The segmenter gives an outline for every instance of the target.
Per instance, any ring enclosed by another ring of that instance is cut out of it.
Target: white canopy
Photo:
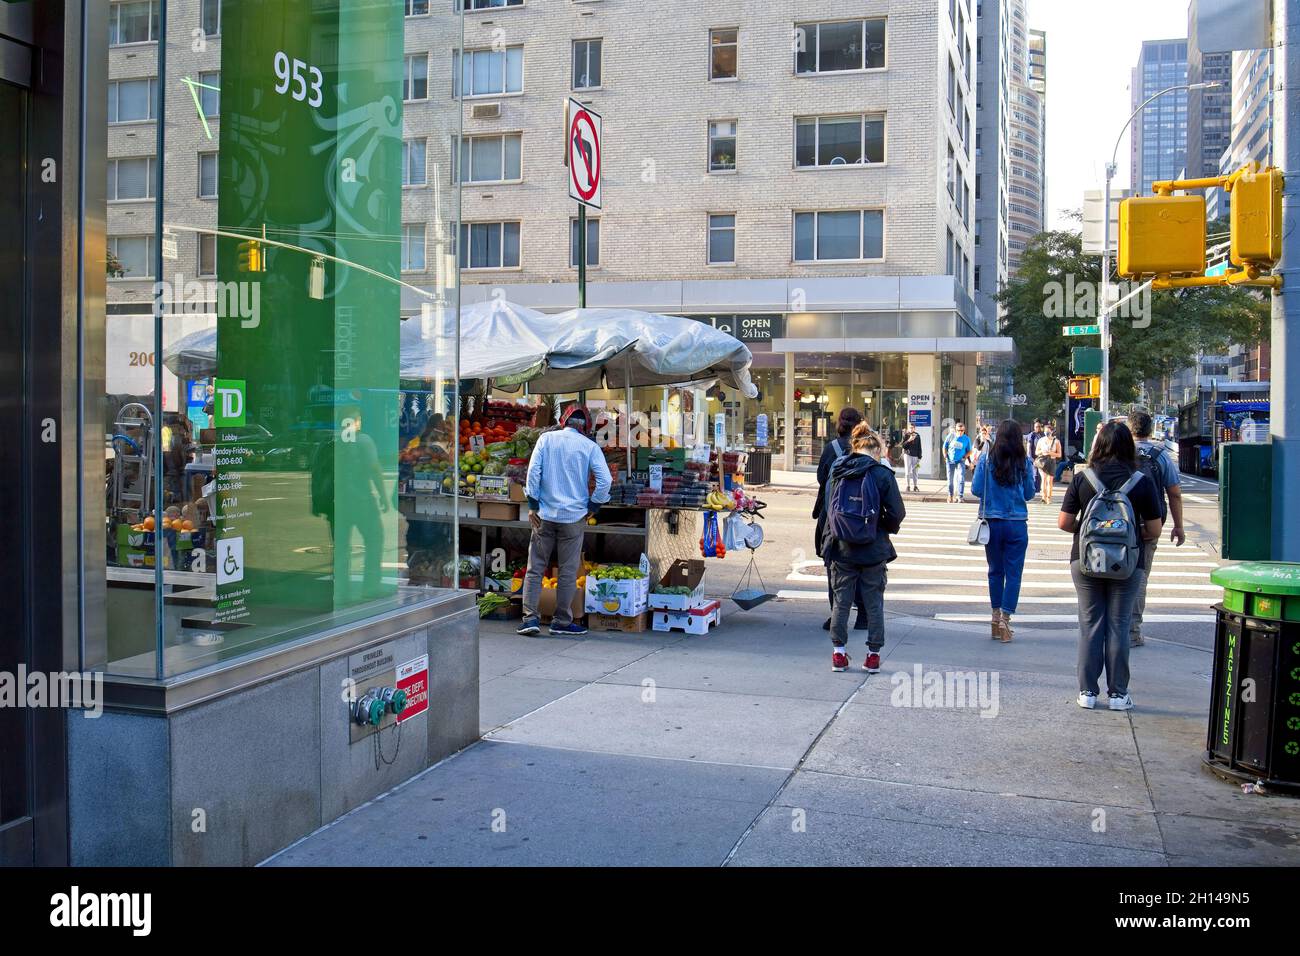
[[[489,350],[499,368],[512,363],[512,370],[493,374],[502,385],[528,383],[531,393],[565,393],[605,387],[676,385],[719,380],[752,399],[758,394],[748,372],[753,359],[749,349],[731,335],[693,319],[622,309],[577,309],[551,316],[518,316],[527,329],[513,328],[505,321],[497,322],[494,331],[505,336],[499,343],[475,342],[475,348]],[[480,326],[462,324],[462,378],[487,377],[483,365],[467,360],[469,344]],[[511,337],[521,340],[529,336],[548,344],[543,352],[508,347]],[[505,354],[507,348],[513,357],[508,361]]]
[[[622,309],[577,309],[552,316],[498,299],[465,307],[460,314],[460,378],[468,379],[492,378],[503,386],[527,384],[533,393],[565,393],[607,387],[678,385],[718,380],[752,399],[758,393],[750,378],[751,351],[734,337],[694,319]],[[402,320],[399,334],[402,379],[428,379],[445,373],[453,342],[434,310]],[[199,378],[216,373],[217,332],[214,326],[183,337],[164,351],[164,366],[182,378]]]

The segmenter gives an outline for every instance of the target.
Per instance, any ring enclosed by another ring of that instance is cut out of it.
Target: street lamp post
[[[1099,321],[1103,362],[1099,397],[1100,411],[1104,418],[1109,414],[1110,374],[1110,311],[1110,280],[1111,258],[1110,235],[1111,213],[1111,185],[1117,170],[1117,159],[1118,149],[1125,133],[1136,118],[1151,102],[1169,93],[1181,90],[1192,91],[1218,88],[1223,84],[1216,82],[1205,82],[1171,87],[1158,92],[1147,99],[1133,111],[1117,137],[1110,161],[1105,169],[1103,257],[1101,276],[1101,293],[1099,301]]]

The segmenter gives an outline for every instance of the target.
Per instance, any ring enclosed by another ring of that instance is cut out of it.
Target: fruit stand
[[[455,511],[460,531],[460,557],[441,566],[420,566],[417,550],[411,548],[411,578],[426,574],[444,584],[473,582],[482,592],[519,593],[530,534],[524,492],[528,461],[540,433],[552,423],[560,395],[578,397],[589,388],[626,389],[629,411],[636,386],[700,385],[717,380],[753,397],[749,349],[731,336],[695,320],[623,310],[576,310],[551,317],[504,303],[497,309],[480,310],[462,324],[460,413],[455,420],[441,421],[402,450],[398,505],[409,524],[429,521],[449,527]],[[637,448],[629,437],[599,429],[613,480],[610,499],[589,526],[584,545],[588,614],[605,614],[608,592],[596,599],[591,589],[618,569],[634,568],[642,581],[659,581],[678,560],[726,557],[717,516],[739,509],[755,513],[763,506],[743,493],[744,454],[723,449]],[[500,598],[486,598],[480,609],[485,615],[512,616]],[[621,601],[618,617],[646,619],[646,607]],[[493,400],[492,390],[523,390],[528,393],[517,400]]]

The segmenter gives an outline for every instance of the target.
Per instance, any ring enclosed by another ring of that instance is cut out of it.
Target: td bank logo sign
[[[246,380],[216,379],[214,386],[214,423],[217,428],[246,425],[246,406],[245,402]]]

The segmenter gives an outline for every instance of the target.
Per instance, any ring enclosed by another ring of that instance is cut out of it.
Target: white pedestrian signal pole
[[[1271,389],[1273,559],[1300,563],[1300,500],[1290,484],[1300,466],[1300,227],[1300,129],[1300,11],[1293,0],[1275,0],[1273,17],[1274,49],[1273,103],[1274,107],[1274,155],[1282,165],[1284,174],[1282,259],[1274,273],[1283,275],[1283,288],[1273,294],[1272,321],[1272,349],[1274,356]]]

